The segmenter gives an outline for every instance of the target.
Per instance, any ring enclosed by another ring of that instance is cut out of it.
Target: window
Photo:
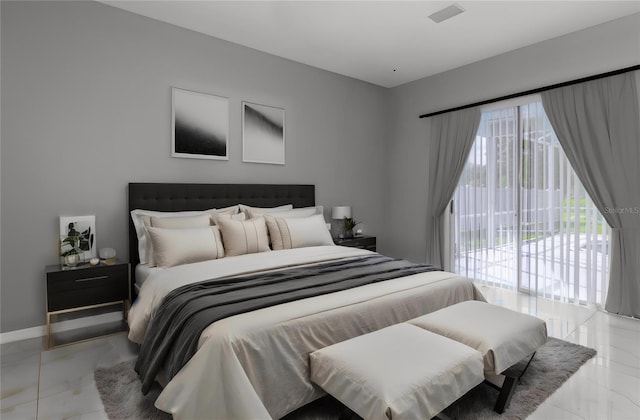
[[[590,199],[569,163],[546,117],[541,102],[534,102],[529,104],[484,112],[474,144],[454,196],[454,271],[489,285],[511,288],[557,300],[604,305],[608,284],[609,227]]]

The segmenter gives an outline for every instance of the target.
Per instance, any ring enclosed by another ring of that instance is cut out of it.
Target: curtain
[[[427,187],[427,240],[426,263],[447,269],[450,265],[450,261],[445,261],[444,252],[445,225],[444,214],[452,197],[472,146],[479,126],[481,115],[481,111],[477,107],[430,117],[431,128],[428,160]]]
[[[542,92],[542,98],[544,109],[569,160],[588,193],[612,229],[610,249],[610,275],[609,288],[605,307],[607,311],[629,316],[640,317],[640,114],[635,72],[628,73]]]

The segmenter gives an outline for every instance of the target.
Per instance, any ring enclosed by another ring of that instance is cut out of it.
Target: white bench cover
[[[547,334],[546,323],[541,319],[498,306],[478,301],[465,301],[439,310],[406,322],[450,338],[480,351],[483,355],[485,372],[499,374],[519,361],[533,353],[536,349],[547,341]]]
[[[310,354],[311,380],[363,418],[368,419],[427,419],[434,416],[484,380],[482,356],[478,351],[454,341],[409,324],[401,323],[332,345]]]

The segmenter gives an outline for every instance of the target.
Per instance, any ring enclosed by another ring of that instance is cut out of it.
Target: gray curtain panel
[[[542,100],[545,111],[560,142],[571,164],[591,198],[612,229],[610,252],[610,281],[605,309],[611,312],[640,318],[640,115],[635,71],[623,74],[543,92]]]
[[[426,263],[441,267],[449,266],[443,259],[443,248],[445,230],[444,213],[455,191],[458,182],[475,139],[480,122],[481,112],[477,107],[430,117],[431,126],[428,162],[427,195],[427,248]]]

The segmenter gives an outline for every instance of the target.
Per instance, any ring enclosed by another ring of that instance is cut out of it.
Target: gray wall
[[[335,205],[353,205],[355,218],[365,221],[368,232],[375,234],[384,221],[382,211],[386,138],[388,133],[388,90],[119,10],[99,3],[57,2],[1,2],[2,92],[1,197],[2,230],[1,293],[2,332],[41,325],[45,322],[44,265],[57,262],[58,216],[96,214],[98,247],[110,246],[127,259],[127,216],[126,187],[128,182],[281,183],[308,183],[317,185],[317,203],[329,208]],[[171,85],[228,97],[230,104],[230,161],[170,158]],[[241,163],[241,104],[242,99],[286,108],[286,166]]]
[[[390,106],[391,114],[391,126],[387,188],[389,194],[385,229],[380,240],[387,246],[387,254],[422,262],[426,254],[426,220],[425,215],[428,198],[425,191],[426,167],[425,162],[428,151],[429,133],[429,119],[418,119],[420,114],[436,111],[578,78],[640,64],[640,13],[520,49],[440,74],[403,85],[391,90]]]

